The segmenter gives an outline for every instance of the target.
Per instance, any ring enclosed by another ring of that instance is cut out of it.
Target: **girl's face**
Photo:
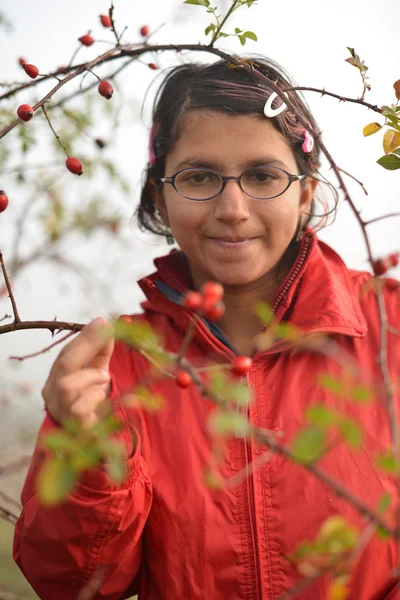
[[[217,197],[207,201],[194,201],[184,198],[169,184],[164,184],[163,195],[157,199],[158,207],[164,219],[169,225],[176,241],[188,258],[194,282],[199,283],[209,280],[215,280],[226,286],[247,286],[259,283],[272,271],[284,253],[295,233],[298,222],[303,212],[308,212],[316,184],[315,180],[307,179],[303,188],[299,181],[294,182],[283,195],[269,200],[255,199],[246,195],[235,180],[229,180],[224,189]],[[248,162],[280,167],[292,174],[299,174],[293,153],[283,136],[275,129],[269,119],[260,115],[232,115],[218,111],[198,109],[190,111],[181,118],[180,138],[166,157],[166,176],[171,176],[181,169],[206,166],[226,176],[239,176],[249,167]],[[217,238],[250,238],[246,243],[228,247],[218,242]]]

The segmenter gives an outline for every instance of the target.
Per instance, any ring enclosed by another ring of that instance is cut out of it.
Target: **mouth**
[[[223,237],[219,238],[215,237],[209,237],[210,241],[215,244],[222,248],[231,249],[235,249],[244,248],[250,246],[253,241],[259,238],[253,237]]]

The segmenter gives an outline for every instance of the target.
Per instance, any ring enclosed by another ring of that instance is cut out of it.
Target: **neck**
[[[255,305],[262,302],[272,305],[280,286],[293,264],[297,254],[297,246],[288,250],[276,266],[261,278],[245,286],[234,286],[224,285],[224,296],[225,312],[223,317],[218,322],[218,326],[222,329],[229,340],[240,354],[252,355],[256,336],[263,330],[263,324],[254,312]],[[204,281],[197,280],[196,276],[192,274],[195,288],[199,289]]]

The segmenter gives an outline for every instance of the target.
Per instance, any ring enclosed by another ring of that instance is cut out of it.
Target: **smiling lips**
[[[237,238],[231,237],[223,237],[219,238],[213,237],[208,238],[214,243],[218,245],[219,247],[229,249],[235,249],[244,248],[250,245],[251,242],[258,238],[250,237],[235,237]]]

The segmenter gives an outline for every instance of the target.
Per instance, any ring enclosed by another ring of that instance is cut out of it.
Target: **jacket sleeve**
[[[36,477],[46,457],[46,453],[40,443],[41,435],[59,427],[48,415],[42,425],[22,493],[22,512],[16,526],[14,538],[14,559],[30,584],[42,600],[77,600],[80,590],[88,585],[97,587],[89,598],[115,600],[136,593],[135,579],[139,573],[142,557],[142,533],[152,504],[152,488],[146,465],[141,455],[139,436],[135,444],[132,438],[132,429],[126,426],[116,434],[127,446],[126,476],[124,482],[118,485],[112,482],[106,472],[100,468],[88,469],[82,476],[76,488],[62,504],[49,508],[40,504],[35,491]],[[127,378],[128,370],[126,366],[121,367],[115,352],[111,361],[111,398],[118,418],[126,419],[126,413],[118,401],[120,394],[120,377]],[[119,372],[116,377],[113,367]]]

